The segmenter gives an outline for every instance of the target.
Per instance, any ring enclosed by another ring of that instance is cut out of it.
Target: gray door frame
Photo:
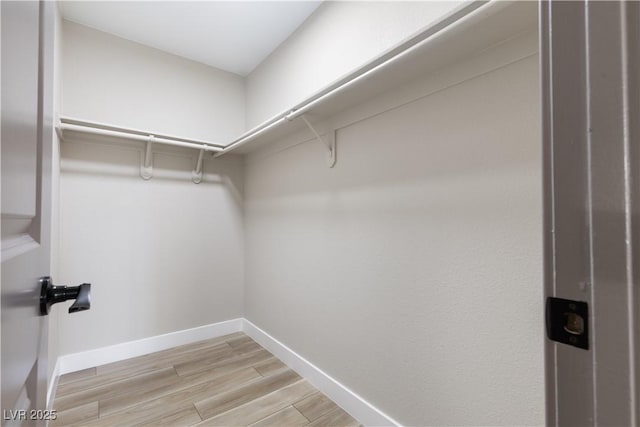
[[[540,3],[540,28],[544,187],[544,269],[545,295],[588,302],[590,348],[586,350],[545,339],[547,408],[547,426],[639,425],[640,410],[637,392],[640,388],[640,333],[638,325],[640,313],[640,2],[544,1]]]

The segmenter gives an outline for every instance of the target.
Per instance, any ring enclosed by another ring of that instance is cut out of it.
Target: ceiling
[[[62,14],[65,19],[221,69],[244,76],[248,74],[287,38],[319,5],[322,1],[60,1]]]

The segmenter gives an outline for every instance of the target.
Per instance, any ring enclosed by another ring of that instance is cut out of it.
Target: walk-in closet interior
[[[266,349],[277,358],[254,371],[285,371],[310,384],[299,400],[316,391],[346,417],[325,420],[325,425],[543,425],[545,421],[542,234],[542,164],[537,2],[333,2],[63,2],[53,8],[54,107],[51,276],[62,285],[91,282],[90,310],[68,313],[71,302],[53,305],[48,318],[48,397],[50,410],[70,395],[101,389],[80,386],[97,369],[160,351],[162,361],[183,345],[192,352],[203,339],[235,349]],[[67,425],[100,425],[101,417],[134,412],[155,402],[158,412],[165,406],[141,381],[123,409],[109,409],[116,392],[83,400]],[[192,426],[224,413],[215,406],[191,402],[151,420]],[[241,34],[264,31],[259,23],[283,18],[271,28],[277,40],[268,51],[244,52]],[[291,403],[276,409],[272,425],[301,425],[314,422],[304,404]],[[232,51],[238,59],[224,68],[217,64],[217,53]],[[208,24],[229,38],[191,43],[208,35]],[[169,365],[181,376],[179,365],[157,363],[140,371],[147,376]],[[239,22],[208,21],[211,13],[238,17]],[[227,409],[222,399],[201,398]],[[64,407],[53,424],[64,425]],[[242,426],[274,416],[268,412]],[[238,404],[252,405],[251,395]],[[238,381],[259,381],[250,375]]]

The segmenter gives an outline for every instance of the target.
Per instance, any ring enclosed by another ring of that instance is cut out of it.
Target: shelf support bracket
[[[146,147],[143,159],[142,160],[141,170],[140,174],[143,179],[147,180],[151,179],[153,175],[152,152],[152,148],[154,140],[154,135],[149,135],[149,138],[146,144]]]
[[[192,181],[197,184],[201,182],[202,181],[203,171],[203,158],[205,150],[202,148],[199,152],[199,155],[197,161],[195,170],[192,171]]]
[[[325,147],[327,151],[327,156],[326,158],[327,166],[331,168],[335,166],[336,160],[336,140],[335,136],[336,132],[335,130],[331,130],[324,135],[324,137],[320,135],[305,116],[304,114],[300,116],[319,142],[321,142]]]

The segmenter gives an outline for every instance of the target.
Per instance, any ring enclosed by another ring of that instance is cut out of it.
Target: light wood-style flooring
[[[53,407],[59,416],[49,426],[236,426],[359,426],[358,422],[270,353],[243,333],[234,333],[223,337],[182,346],[61,376],[59,382]]]

